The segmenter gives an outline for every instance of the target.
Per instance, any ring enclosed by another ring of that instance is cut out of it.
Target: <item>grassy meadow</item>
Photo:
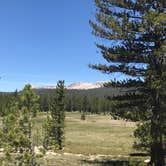
[[[134,161],[143,161],[149,157],[142,157],[136,156],[132,157],[131,154],[135,154],[139,152],[135,150],[132,147],[135,140],[134,135],[133,137],[133,132],[136,127],[136,123],[132,122],[128,122],[121,120],[115,120],[111,119],[111,116],[107,115],[86,115],[86,120],[81,120],[81,114],[78,112],[66,112],[65,129],[65,148],[61,151],[57,151],[54,153],[46,153],[42,158],[38,158],[38,163],[43,166],[88,166],[107,166],[105,165],[112,166],[128,166],[126,162],[129,160]],[[41,146],[43,139],[43,122],[46,117],[46,113],[39,113],[38,117],[34,118],[34,122],[33,138],[35,146]],[[132,165],[135,166],[136,164]]]
[[[111,119],[111,116],[107,115],[86,115],[86,120],[81,120],[81,114],[78,112],[66,112],[65,131],[65,148],[61,151],[56,151],[57,155],[45,155],[46,159],[39,161],[45,162],[45,165],[72,165],[103,165],[100,163],[94,163],[89,161],[103,160],[102,161],[112,160],[128,160],[129,158],[134,161],[137,160],[142,160],[145,158],[135,157],[130,156],[139,152],[133,149],[133,144],[135,140],[134,135],[133,137],[133,132],[136,127],[136,123],[132,122],[128,122],[121,120],[115,120]],[[43,131],[42,126],[43,121],[47,116],[41,112],[35,120],[35,128],[33,133],[34,137],[34,142],[36,146],[40,146],[42,144],[43,136],[41,131]],[[89,162],[82,162],[87,161]]]

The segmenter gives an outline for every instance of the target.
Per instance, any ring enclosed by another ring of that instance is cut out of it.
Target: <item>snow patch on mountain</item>
[[[68,86],[67,85],[67,89],[91,89],[100,88],[104,85],[103,84],[99,82],[95,83],[81,82],[77,82],[79,83],[74,83]]]
[[[105,81],[99,81],[95,83],[85,82],[79,82],[73,83],[67,86],[66,85],[66,89],[76,89],[81,90],[92,89],[101,88],[105,85],[103,84],[107,82]],[[33,86],[33,89],[56,89],[56,86]]]

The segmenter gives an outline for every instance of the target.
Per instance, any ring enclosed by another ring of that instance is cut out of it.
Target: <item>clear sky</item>
[[[0,55],[1,59],[0,70],[0,76],[2,77],[0,81],[0,91],[12,91],[16,89],[21,89],[26,83],[30,83],[33,85],[55,85],[57,80],[62,79],[68,84],[75,82],[94,82],[102,80],[109,80],[110,76],[88,68],[88,63],[102,62],[102,59],[96,48],[94,43],[96,39],[91,33],[91,28],[89,25],[89,19],[94,19],[95,7],[92,0],[17,0],[0,0]]]

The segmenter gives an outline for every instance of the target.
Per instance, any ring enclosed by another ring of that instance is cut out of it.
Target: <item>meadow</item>
[[[87,165],[85,166],[94,165],[115,165],[119,166],[123,165],[125,166],[125,162],[131,161],[136,162],[134,161],[139,161],[143,163],[142,161],[149,157],[142,157],[135,155],[141,153],[133,148],[133,144],[135,140],[134,135],[133,137],[133,132],[136,127],[136,122],[129,122],[122,120],[113,120],[110,115],[86,115],[86,120],[81,120],[81,116],[79,112],[66,113],[65,128],[65,148],[61,151],[57,151],[54,153],[48,153],[41,159],[38,161],[44,166],[72,166]],[[38,132],[42,130],[42,125],[43,121],[47,116],[41,112],[35,120],[35,124],[33,133],[34,137],[34,142],[36,146],[41,146],[43,138],[42,132]]]

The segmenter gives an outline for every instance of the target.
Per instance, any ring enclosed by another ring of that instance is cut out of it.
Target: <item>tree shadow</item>
[[[81,161],[85,164],[88,164],[96,166],[130,166],[130,162],[125,160],[113,160],[109,159],[111,160],[92,160],[94,161],[88,160],[83,160]],[[136,166],[140,164],[140,162],[134,162],[134,164],[133,162],[134,166]]]
[[[129,156],[133,156],[142,157],[150,156],[148,155],[150,154],[141,152],[139,153],[130,153]]]

